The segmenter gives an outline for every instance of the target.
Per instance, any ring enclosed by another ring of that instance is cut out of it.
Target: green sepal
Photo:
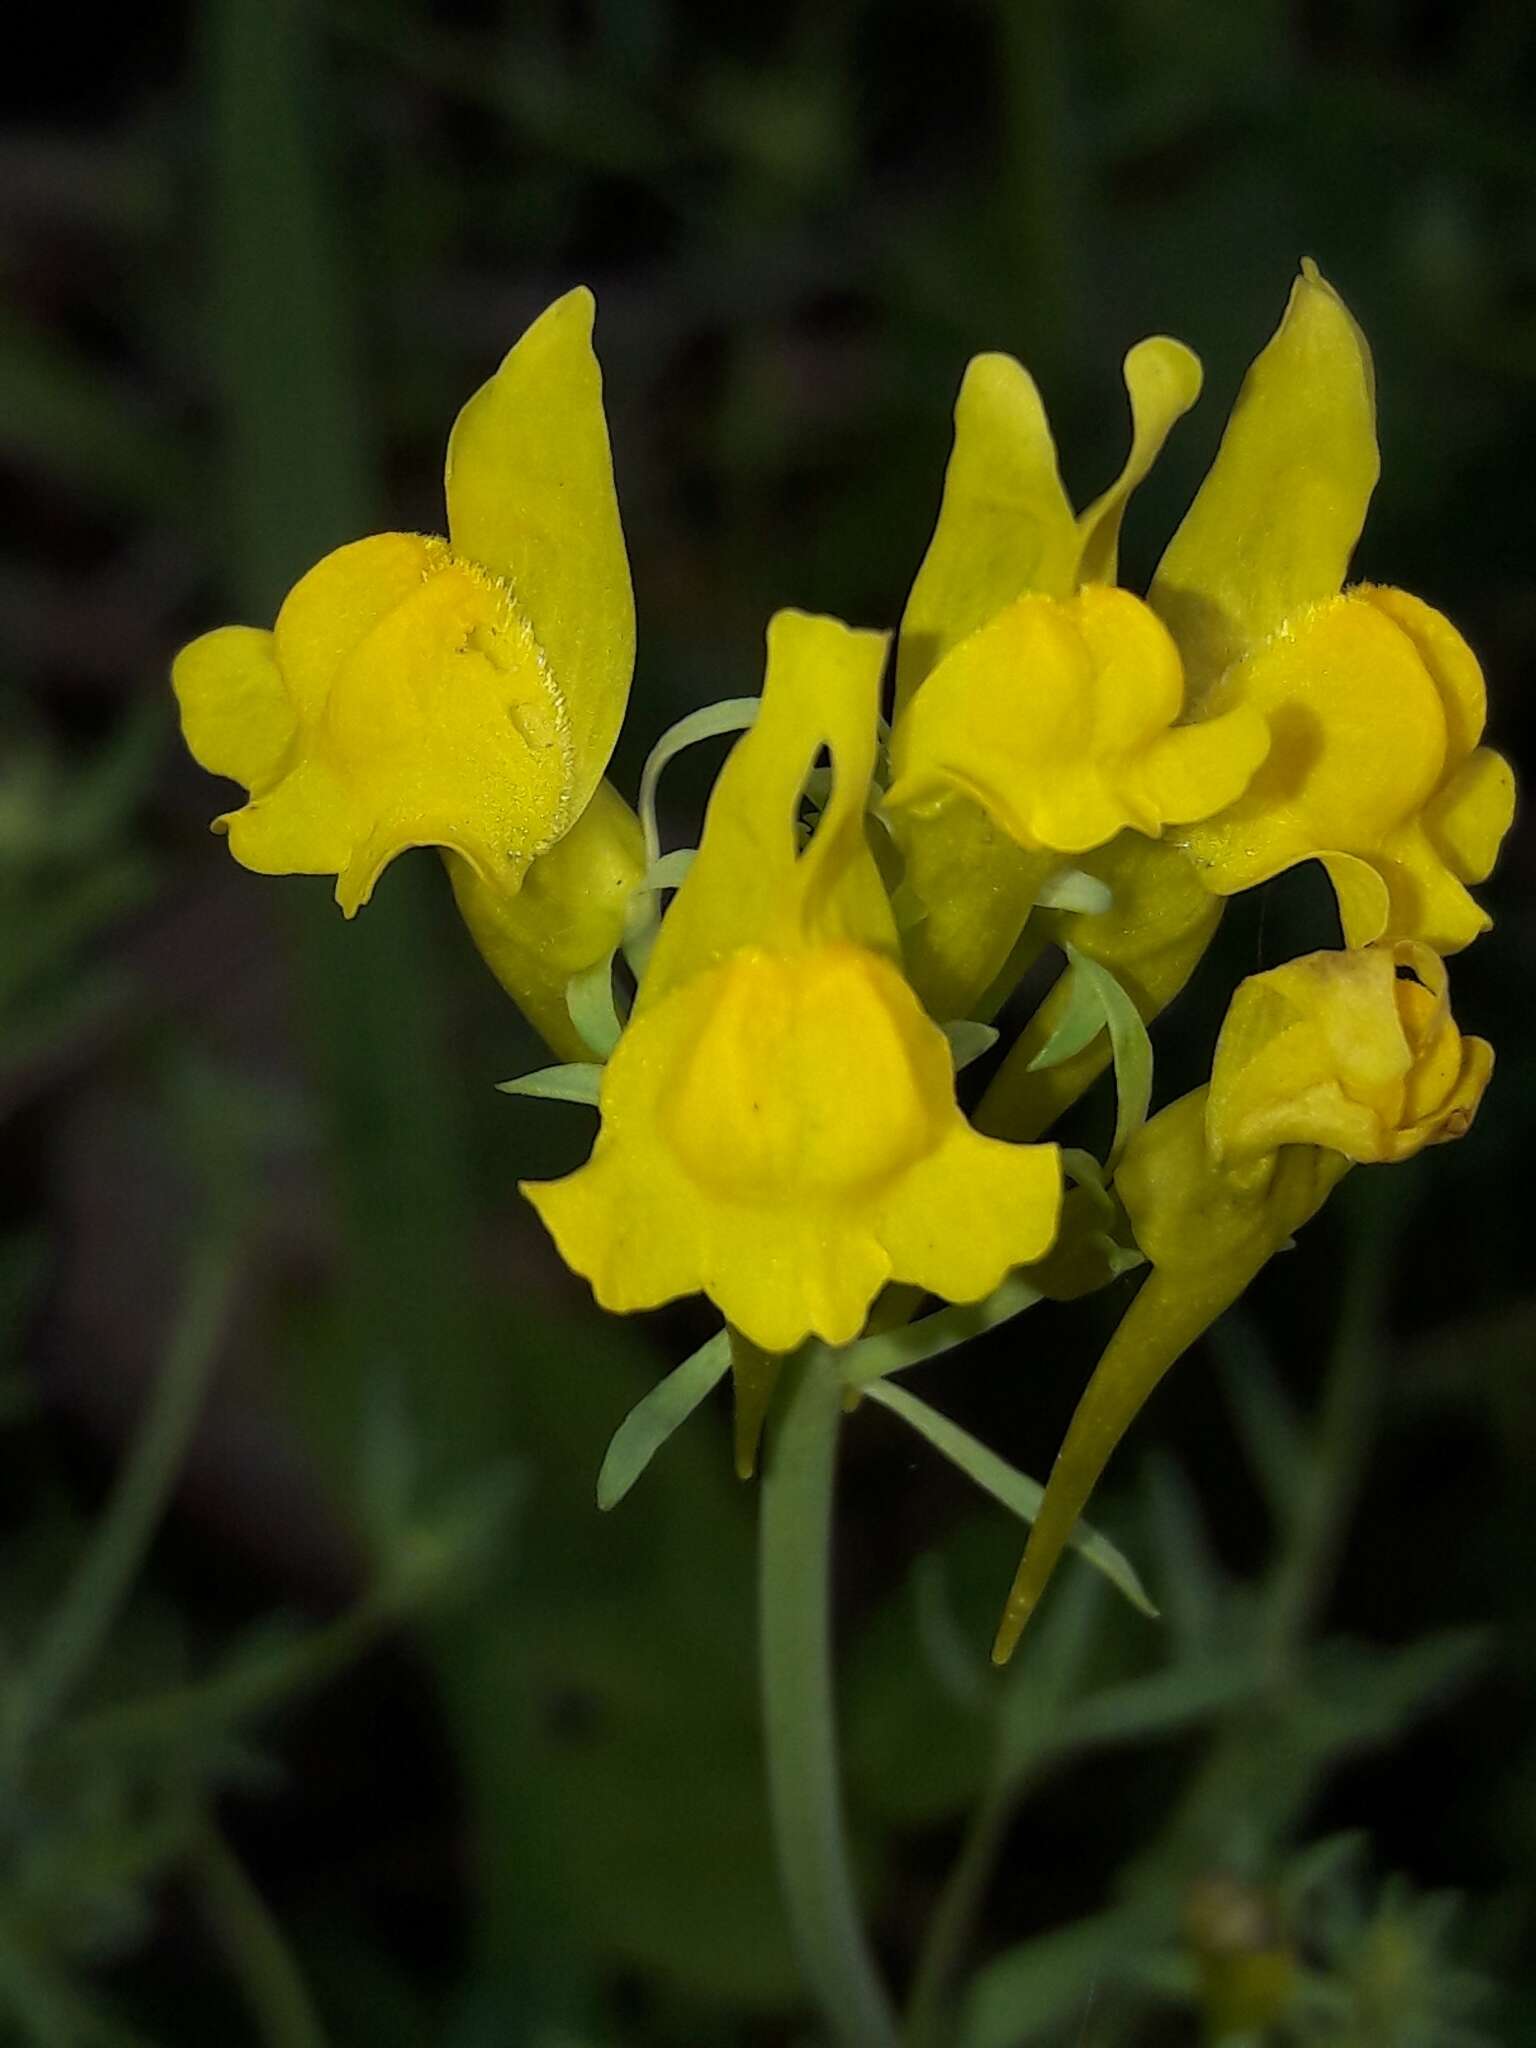
[[[626,1415],[611,1439],[596,1482],[598,1509],[610,1510],[623,1499],[673,1433],[692,1414],[725,1375],[732,1364],[729,1333],[724,1328],[649,1391]]]
[[[611,952],[570,979],[566,991],[567,1010],[577,1033],[599,1062],[606,1061],[616,1047],[623,1030],[615,995],[613,976],[615,954]]]
[[[865,1393],[908,1424],[984,1491],[1028,1524],[1032,1524],[1044,1498],[1044,1487],[1015,1468],[952,1421],[906,1391],[882,1381],[867,1384]],[[1143,1614],[1156,1620],[1158,1612],[1133,1565],[1114,1544],[1084,1521],[1077,1521],[1070,1544]]]
[[[1113,895],[1107,885],[1098,878],[1080,869],[1067,868],[1058,871],[1046,879],[1036,894],[1036,907],[1088,915],[1101,915],[1113,907]]]
[[[968,1020],[957,1020],[943,1024],[941,1028],[949,1042],[955,1070],[957,1074],[989,1051],[998,1042],[999,1032],[993,1025]]]
[[[782,1354],[765,1351],[733,1328],[728,1331],[734,1390],[734,1418],[733,1439],[735,1471],[739,1479],[749,1480],[755,1473],[762,1431],[784,1361]]]
[[[496,1084],[498,1091],[506,1094],[598,1107],[603,1067],[596,1063],[570,1063],[551,1067]]]

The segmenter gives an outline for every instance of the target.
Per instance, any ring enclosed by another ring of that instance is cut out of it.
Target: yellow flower
[[[339,548],[302,577],[281,607],[273,632],[229,626],[198,638],[177,658],[172,675],[188,746],[203,767],[244,784],[251,800],[214,821],[242,865],[263,873],[335,873],[337,901],[349,917],[369,898],[380,872],[400,851],[420,844],[446,849],[464,911],[494,966],[523,947],[545,999],[557,998],[570,972],[600,956],[602,946],[571,966],[545,957],[565,944],[572,913],[600,922],[610,950],[643,862],[637,825],[612,793],[593,806],[625,711],[634,655],[633,603],[592,336],[593,298],[584,288],[562,297],[533,324],[457,418],[445,471],[449,539],[384,533]],[[576,829],[559,903],[509,908],[533,865]]]
[[[889,808],[912,890],[926,912],[909,939],[909,968],[935,1015],[947,1017],[989,1010],[1007,989],[998,985],[1040,885],[1062,856],[1102,847],[1126,827],[1156,837],[1168,823],[1196,821],[1229,804],[1243,791],[1269,744],[1265,722],[1245,706],[1196,726],[1179,725],[1186,693],[1176,646],[1158,619],[1132,595],[1112,587],[1120,521],[1126,501],[1199,389],[1199,365],[1181,345],[1158,337],[1134,348],[1124,365],[1134,421],[1132,453],[1118,482],[1081,516],[1074,516],[1063,488],[1038,392],[1022,367],[1006,356],[982,356],[970,364],[956,408],[954,445],[938,525],[910,596],[901,632]]]
[[[591,1281],[600,1304],[623,1313],[703,1290],[747,1339],[767,1352],[789,1352],[811,1334],[834,1346],[853,1341],[877,1292],[893,1279],[960,1301],[984,1298],[1011,1267],[1043,1256],[1055,1233],[1062,1193],[1055,1147],[1017,1148],[978,1137],[957,1109],[950,1047],[902,979],[894,920],[865,832],[885,637],[788,611],[771,622],[762,711],[721,772],[709,809],[700,850],[662,926],[630,1022],[602,1080],[602,1127],[589,1163],[563,1180],[525,1187],[568,1263]],[[796,829],[802,791],[824,745],[832,758],[833,792],[805,849]]]
[[[1162,561],[1149,597],[1178,641],[1199,716],[1227,717],[1245,707],[1266,719],[1272,742],[1266,762],[1236,804],[1182,835],[1208,887],[1221,896],[1248,888],[1309,857],[1322,859],[1338,896],[1347,944],[1413,936],[1448,954],[1468,944],[1490,922],[1464,886],[1488,876],[1513,813],[1513,780],[1506,761],[1479,743],[1485,720],[1485,685],[1475,657],[1449,622],[1418,599],[1392,589],[1342,586],[1379,471],[1372,370],[1367,344],[1335,291],[1306,263],[1278,331],[1249,371],[1211,471]]]
[[[1490,1076],[1494,1056],[1485,1041],[1460,1036],[1449,1012],[1444,962],[1421,943],[1312,955],[1243,982],[1234,996],[1217,1047],[1210,1083],[1159,1112],[1131,1139],[1114,1184],[1151,1271],[1103,1355],[1071,1421],[1007,1604],[994,1655],[1009,1657],[1117,1443],[1164,1374],[1322,1204],[1354,1162],[1394,1162],[1467,1132]]]
[[[1359,1163],[1403,1161],[1430,1144],[1460,1138],[1469,1126],[1492,1071],[1492,1050],[1483,1039],[1462,1037],[1451,1018],[1445,965],[1431,949],[1413,941],[1352,951],[1316,953],[1245,981],[1235,993],[1217,1048],[1206,1115],[1207,1146],[1214,1166],[1233,1170],[1294,1143],[1326,1146]]]

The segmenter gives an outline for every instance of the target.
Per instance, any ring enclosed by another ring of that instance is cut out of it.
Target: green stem
[[[11,1737],[16,1748],[53,1719],[82,1679],[107,1638],[138,1575],[179,1470],[196,1420],[229,1309],[235,1265],[235,1240],[229,1229],[220,1229],[197,1252],[169,1351],[150,1394],[148,1407],[84,1557],[35,1652],[20,1687]]]
[[[958,1852],[935,1907],[918,1960],[908,2004],[904,2036],[908,2048],[937,2048],[947,2038],[946,2020],[953,2014],[952,1989],[988,1884],[999,1857],[1016,1802],[1016,1790],[999,1774],[992,1777],[973,1809]]]
[[[1382,1350],[1378,1334],[1392,1275],[1391,1251],[1402,1217],[1402,1192],[1383,1175],[1361,1187],[1364,1176],[1356,1176],[1357,1232],[1349,1253],[1343,1296],[1315,1438],[1313,1464],[1306,1499],[1267,1593],[1266,1637],[1272,1657],[1283,1666],[1304,1641],[1332,1587],[1375,1432],[1381,1389]]]
[[[835,1460],[843,1392],[830,1360],[816,1347],[809,1347],[785,1366],[780,1409],[762,1484],[760,1574],[761,1665],[769,1792],[788,1913],[807,1982],[842,2048],[896,2048],[896,2023],[863,1934],[847,1855],[838,1769],[833,1690],[830,1567]]]
[[[210,1824],[201,1830],[193,1853],[193,1870],[203,1905],[228,1962],[243,1991],[263,2048],[324,2048],[324,2036],[305,1985],[274,1916],[241,1864]]]

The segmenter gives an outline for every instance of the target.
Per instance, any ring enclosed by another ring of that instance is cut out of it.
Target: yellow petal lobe
[[[1091,585],[1065,601],[1030,594],[1017,599],[950,652],[898,720],[892,742],[893,781],[888,800],[892,810],[933,808],[950,791],[959,791],[984,808],[1021,848],[1078,854],[1104,844],[1125,826],[1156,836],[1167,822],[1201,817],[1231,804],[1247,785],[1270,743],[1263,718],[1241,701],[1200,727],[1174,728],[1183,706],[1183,675],[1174,642],[1152,612],[1126,591]]]
[[[605,771],[623,720],[634,664],[635,626],[631,579],[617,500],[599,365],[592,344],[594,303],[591,291],[580,287],[553,303],[514,345],[496,374],[462,409],[450,438],[446,468],[449,537],[455,554],[477,563],[513,592],[563,701],[572,758],[571,816],[579,815]]]
[[[1224,895],[1252,886],[1309,857],[1322,858],[1336,886],[1347,943],[1360,945],[1382,937],[1413,937],[1449,953],[1468,944],[1489,922],[1463,885],[1488,873],[1513,811],[1513,781],[1503,759],[1479,747],[1484,691],[1475,659],[1446,620],[1404,593],[1362,587],[1314,607],[1224,675],[1205,697],[1205,709],[1217,715],[1243,707],[1262,716],[1272,736],[1268,756],[1237,803],[1182,835],[1208,887]]]
[[[1196,697],[1228,667],[1310,606],[1339,592],[1379,473],[1373,377],[1368,345],[1339,296],[1308,261],[1294,286],[1279,330],[1248,371],[1211,471],[1163,557],[1149,599],[1175,635]]]
[[[268,786],[276,777],[298,725],[293,704],[273,656],[273,634],[256,629],[231,625],[202,635],[182,650],[173,663],[172,679],[187,747],[202,768],[236,781],[253,790]]]
[[[1078,582],[1112,584],[1116,581],[1120,530],[1128,500],[1152,469],[1173,426],[1196,403],[1204,375],[1198,358],[1182,343],[1158,335],[1135,345],[1126,356],[1123,373],[1132,410],[1132,446],[1118,480],[1077,518],[1081,545]]]
[[[935,532],[912,587],[902,621],[897,655],[896,702],[899,712],[945,654],[1021,594],[1032,591],[1065,598],[1074,586],[1082,541],[1060,477],[1055,449],[1038,389],[1021,364],[1004,354],[975,357],[967,368],[956,405],[954,443]]]

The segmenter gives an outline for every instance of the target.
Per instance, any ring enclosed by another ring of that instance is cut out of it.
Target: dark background
[[[539,1055],[462,935],[431,856],[402,860],[352,926],[319,882],[247,876],[204,827],[227,799],[179,750],[165,673],[181,641],[228,618],[264,623],[304,567],[359,532],[439,527],[441,452],[454,412],[544,303],[591,283],[642,635],[621,787],[675,716],[757,688],[765,617],[786,602],[892,625],[934,519],[957,380],[971,352],[1006,347],[1037,374],[1079,503],[1116,471],[1128,431],[1118,361],[1147,332],[1180,335],[1204,358],[1208,390],[1130,512],[1123,574],[1142,588],[1306,253],[1346,296],[1376,352],[1384,474],[1356,573],[1410,588],[1455,618],[1485,661],[1494,741],[1522,761],[1536,636],[1529,479],[1536,456],[1536,11],[1519,3],[843,0],[734,11],[676,0],[506,5],[212,0],[80,19],[42,9],[5,67],[0,169],[0,1335],[4,1380],[0,1684],[79,1554],[213,1210],[242,1201],[237,1310],[176,1506],[84,1707],[167,1700],[153,1736],[6,1795],[0,1838],[0,2040],[303,2043],[263,2006],[260,1928],[278,1925],[334,2043],[808,2043],[768,1862],[755,1724],[750,1491],[730,1479],[724,1405],[700,1415],[612,1517],[591,1504],[602,1448],[631,1401],[710,1329],[695,1304],[620,1329],[560,1269],[514,1183],[582,1156],[589,1116],[491,1092]],[[1475,2006],[1485,2039],[1536,2040],[1532,1545],[1536,1315],[1524,1198],[1536,1118],[1531,843],[1517,830],[1487,897],[1497,925],[1453,970],[1457,1017],[1497,1046],[1494,1089],[1470,1139],[1405,1168],[1360,1173],[1222,1334],[1177,1372],[1133,1438],[1097,1518],[1142,1562],[1187,1658],[1267,1642],[1263,1700],[1146,1718],[1096,1762],[1069,1757],[1075,1665],[982,1914],[976,1957],[1019,1956],[967,2041],[1195,2041],[1199,1945],[1175,1912],[1068,1959],[1035,1938],[1132,1900],[1235,1885],[1260,1917],[1237,1949],[1288,1948],[1319,1981],[1398,1968],[1398,2004],[1276,2039],[1447,2044]],[[1017,1536],[887,1415],[851,1427],[841,1558],[853,1812],[883,1957],[904,1978],[974,1784],[994,1698],[969,1698]],[[1043,1473],[1112,1304],[1036,1315],[916,1383],[1027,1470]],[[1194,990],[1159,1030],[1160,1096],[1198,1080],[1233,979],[1332,935],[1315,877],[1237,907]],[[1083,1670],[1144,1676],[1171,1654],[1146,1622],[1101,1602]],[[1315,1457],[1264,1404],[1279,1390],[1330,1420]],[[671,843],[687,843],[705,762],[676,774]],[[252,1885],[224,1911],[208,1816]],[[1322,1879],[1297,1854],[1358,1833]]]

